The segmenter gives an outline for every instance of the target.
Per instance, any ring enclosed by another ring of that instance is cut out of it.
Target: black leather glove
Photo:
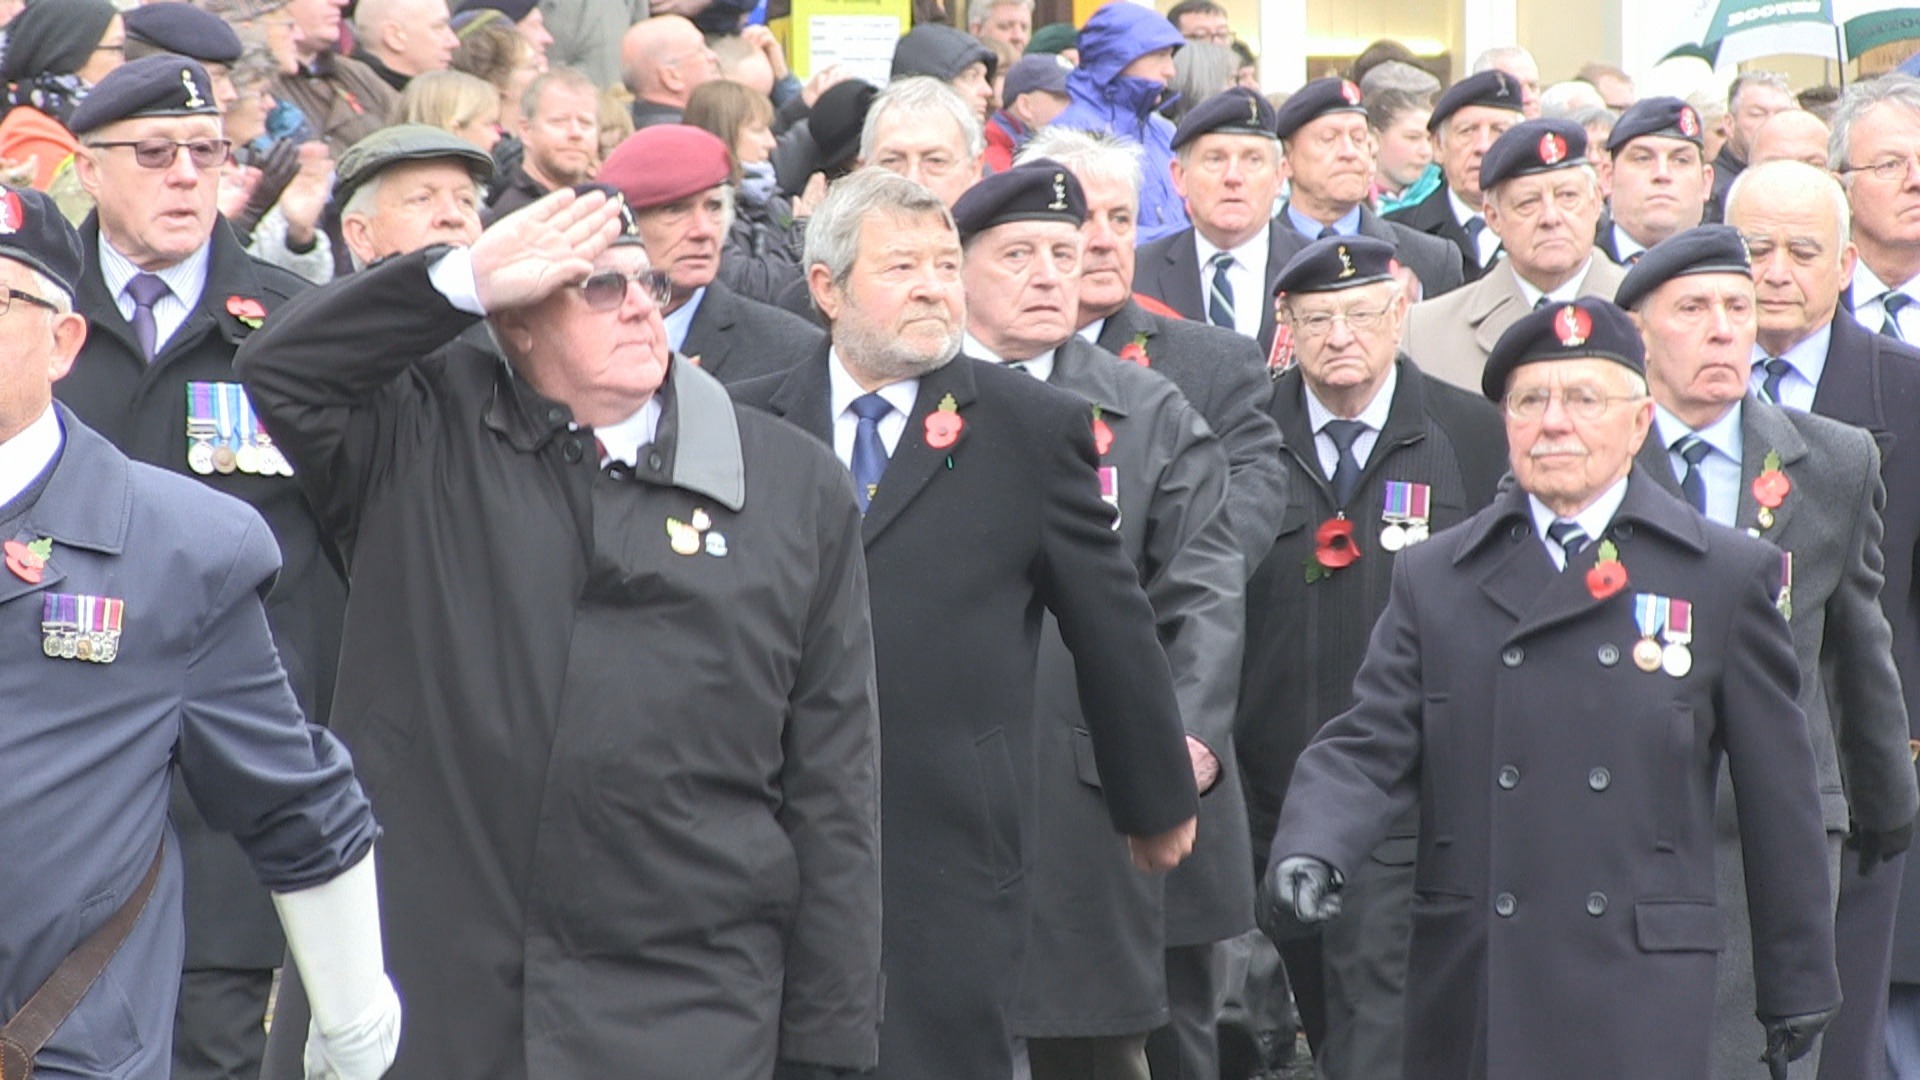
[[[252,234],[259,222],[278,201],[299,170],[300,144],[292,140],[282,140],[273,144],[267,152],[254,158],[250,164],[261,172],[242,212],[230,224],[244,245],[251,241]]]
[[[1915,823],[1910,821],[1904,825],[1888,831],[1872,831],[1856,827],[1847,838],[1847,846],[1859,852],[1859,872],[1862,877],[1870,876],[1881,863],[1890,860],[1908,849],[1914,837]]]
[[[781,1060],[777,1063],[771,1080],[850,1080],[873,1075],[871,1070],[842,1069],[833,1067]]]
[[[1272,865],[1262,883],[1256,908],[1260,929],[1276,942],[1308,936],[1321,924],[1339,915],[1342,906],[1337,891],[1343,882],[1337,870],[1317,857],[1297,855],[1284,858]]]
[[[1779,1019],[1761,1018],[1766,1034],[1766,1049],[1761,1059],[1769,1068],[1772,1080],[1787,1080],[1789,1062],[1800,1059],[1810,1051],[1816,1038],[1837,1012],[1837,1008],[1824,1011]]]

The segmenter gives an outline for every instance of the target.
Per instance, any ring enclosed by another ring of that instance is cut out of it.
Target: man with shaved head
[[[1771,161],[1788,160],[1802,162],[1816,169],[1828,169],[1828,146],[1830,131],[1825,122],[1811,112],[1796,109],[1778,113],[1764,123],[1755,133],[1749,151],[1750,165],[1757,165]]]
[[[628,30],[622,42],[621,63],[623,82],[636,98],[631,107],[636,128],[662,123],[680,123],[687,101],[696,87],[720,76],[718,56],[706,45],[704,37],[691,21],[678,15],[660,15],[636,23]]]
[[[353,20],[359,45],[358,58],[397,91],[404,90],[412,77],[426,72],[446,69],[460,41],[449,26],[449,12],[446,0],[359,0]]]

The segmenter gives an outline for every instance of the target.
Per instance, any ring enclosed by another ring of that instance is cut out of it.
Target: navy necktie
[[[1208,318],[1213,325],[1230,330],[1235,330],[1233,289],[1227,273],[1235,258],[1228,252],[1218,252],[1210,259],[1209,264],[1213,271],[1208,306]]]
[[[1544,294],[1533,304],[1533,310],[1538,311],[1551,305],[1555,301],[1549,296]]]
[[[1690,433],[1675,441],[1672,448],[1687,463],[1687,470],[1680,480],[1682,493],[1693,507],[1703,515],[1706,511],[1706,495],[1703,476],[1699,467],[1702,461],[1711,453],[1712,447],[1696,435]]]
[[[854,400],[850,406],[858,420],[851,458],[850,469],[855,483],[857,500],[863,513],[867,511],[890,458],[878,429],[879,421],[893,411],[893,405],[878,393],[868,393]]]
[[[1914,302],[1913,298],[1901,292],[1888,292],[1881,299],[1886,316],[1881,328],[1881,333],[1894,339],[1904,341],[1905,337],[1900,328],[1898,317],[1902,310]]]
[[[1322,240],[1333,238],[1341,235],[1330,225],[1322,228],[1315,239]]]
[[[1465,227],[1469,242],[1468,247],[1472,264],[1477,267],[1485,265],[1480,256],[1479,238],[1487,227],[1483,217],[1477,214],[1470,217]]]
[[[1358,487],[1362,470],[1353,451],[1353,446],[1360,435],[1370,428],[1362,421],[1334,419],[1327,422],[1323,430],[1334,443],[1338,452],[1336,469],[1331,480],[1336,507],[1342,508],[1346,506]]]
[[[1763,399],[1771,404],[1781,404],[1780,392],[1782,381],[1785,375],[1792,370],[1791,365],[1780,357],[1770,357],[1760,365],[1766,373],[1761,392]]]
[[[150,361],[155,357],[158,344],[156,323],[153,308],[154,304],[170,293],[170,289],[164,280],[150,273],[142,272],[135,275],[127,284],[126,291],[135,304],[131,324],[146,359]]]
[[[1588,546],[1590,539],[1581,527],[1575,521],[1560,519],[1548,525],[1547,534],[1564,552],[1568,564]]]

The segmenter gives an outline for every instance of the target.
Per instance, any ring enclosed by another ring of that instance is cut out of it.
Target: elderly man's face
[[[1671,235],[1701,223],[1706,200],[1712,189],[1712,167],[1703,160],[1701,149],[1689,140],[1659,136],[1645,136],[1631,140],[1613,156],[1611,207],[1615,222],[1647,248]]]
[[[1018,52],[1023,53],[1031,37],[1032,23],[1032,9],[1026,3],[1015,2],[994,5],[990,10],[986,19],[972,27],[972,33],[984,40],[998,40],[1010,45]]]
[[[1197,229],[1218,247],[1231,248],[1245,242],[1269,224],[1281,182],[1279,144],[1263,136],[1212,133],[1200,136],[1187,145],[1171,165],[1174,186],[1184,198]]]
[[[410,75],[446,69],[460,41],[450,27],[448,6],[445,0],[409,0],[394,9],[396,17],[393,25],[398,31],[388,49],[395,49],[388,62],[398,71]]]
[[[1507,389],[1506,428],[1511,467],[1519,486],[1563,517],[1582,510],[1628,471],[1651,425],[1652,403],[1640,395],[1629,371],[1613,361],[1598,358],[1529,363],[1510,374]],[[1569,410],[1563,402],[1569,393],[1602,403],[1598,416],[1586,417]],[[1549,394],[1545,409],[1529,419],[1514,415],[1513,402]]]
[[[1751,166],[1777,160],[1795,160],[1823,170],[1828,166],[1829,129],[1819,118],[1802,110],[1794,109],[1777,114],[1758,129],[1747,156]]]
[[[598,161],[598,105],[594,94],[584,87],[552,83],[543,88],[535,113],[524,120],[522,131],[528,165],[536,169],[541,179],[554,187],[569,186],[589,179]]]
[[[1523,114],[1510,110],[1469,104],[1449,115],[1439,128],[1436,150],[1446,182],[1452,190],[1471,206],[1478,207],[1481,197],[1478,174],[1482,157],[1500,135],[1524,119]]]
[[[969,328],[977,339],[1004,359],[1027,360],[1064,342],[1077,328],[1078,284],[1082,240],[1080,227],[1066,222],[1021,221],[995,226],[974,237],[966,246],[963,279],[969,306]]]
[[[1740,230],[1752,260],[1757,310],[1757,341],[1773,355],[1779,355],[1832,320],[1842,290],[1852,278],[1858,253],[1841,233],[1838,211],[1827,193],[1809,185],[1771,184],[1757,174],[1727,209],[1727,222]]]
[[[101,229],[114,248],[143,270],[160,270],[180,262],[209,241],[216,218],[221,164],[195,165],[188,147],[177,147],[167,167],[150,169],[139,164],[134,147],[97,144],[160,140],[204,144],[222,139],[220,122],[212,116],[143,117],[115,122],[90,133],[76,159],[76,170],[83,187],[96,201]]]
[[[1745,158],[1760,127],[1778,113],[1798,108],[1797,103],[1789,93],[1774,87],[1761,84],[1751,84],[1743,88],[1731,108],[1732,131],[1729,137],[1735,152]]]
[[[1852,127],[1848,160],[1840,163],[1853,214],[1855,236],[1872,261],[1873,249],[1920,246],[1920,169],[1915,168],[1916,155],[1920,155],[1920,113],[1896,104],[1883,103],[1866,108]],[[1890,174],[1882,178],[1875,166],[1885,166]]]
[[[71,314],[60,316],[26,299],[15,296],[0,317],[0,443],[10,439],[43,414],[52,400],[52,384],[66,375],[86,335],[85,318]],[[30,296],[52,301],[24,264],[0,256],[0,286]]]
[[[294,21],[297,31],[297,41],[302,55],[315,56],[332,48],[341,37],[342,15],[347,0],[292,0],[284,10]]]
[[[1342,290],[1302,293],[1285,299],[1281,312],[1291,330],[1295,355],[1305,381],[1322,402],[1345,401],[1364,407],[1378,391],[1395,359],[1408,300],[1399,283],[1390,281]]]
[[[881,212],[861,223],[856,257],[844,284],[831,283],[826,268],[817,264],[809,268],[809,286],[816,303],[832,322],[833,341],[851,370],[879,384],[919,376],[943,366],[957,354],[962,338],[967,305],[961,275],[962,252],[956,233],[943,219],[929,215],[917,217]]]
[[[649,257],[655,266],[667,272],[672,280],[673,298],[668,307],[674,310],[697,290],[710,284],[717,274],[726,227],[726,202],[722,187],[717,186],[665,205],[636,212],[636,220]]]
[[[1694,427],[1715,419],[1744,395],[1749,384],[1756,327],[1754,282],[1745,274],[1689,274],[1664,283],[1644,300],[1634,316],[1645,340],[1647,377],[1654,400]]]
[[[1538,285],[1541,281],[1562,281],[1586,262],[1592,251],[1601,204],[1596,185],[1582,169],[1562,169],[1511,178],[1500,184],[1486,202],[1486,222],[1499,239],[1517,271]]]
[[[950,207],[981,177],[981,159],[968,154],[966,134],[955,120],[943,113],[936,117],[911,116],[894,109],[882,115],[876,126],[871,164],[906,177],[927,188]]]
[[[397,163],[381,171],[371,213],[354,212],[343,215],[342,232],[352,251],[367,265],[389,256],[413,252],[434,244],[471,246],[482,232],[479,189],[467,167],[452,160]]]
[[[1372,135],[1364,113],[1334,113],[1313,120],[1299,128],[1285,144],[1285,158],[1296,196],[1343,212],[1368,198],[1374,168]]]
[[[661,311],[643,281],[630,280],[651,268],[643,247],[626,243],[606,249],[594,262],[595,273],[612,272],[629,278],[618,302],[606,311],[588,306],[584,288],[564,289],[507,324],[505,337],[520,356],[530,382],[549,396],[573,403],[577,412],[620,417],[632,415],[665,380],[670,357]]]
[[[1084,172],[1077,174],[1087,199],[1088,219],[1082,231],[1083,243],[1079,289],[1079,323],[1084,324],[1110,315],[1124,307],[1132,295],[1131,283],[1134,275],[1137,201],[1133,188],[1122,180]]]

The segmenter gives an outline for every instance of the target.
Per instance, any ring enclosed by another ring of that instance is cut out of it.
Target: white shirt
[[[11,502],[28,488],[42,474],[58,453],[63,441],[63,434],[54,409],[50,405],[39,417],[10,439],[0,443],[0,507]]]
[[[155,323],[155,356],[163,352],[166,344],[200,303],[207,279],[211,244],[211,239],[186,258],[172,266],[152,272],[168,285],[170,292],[155,302],[152,309]],[[98,242],[100,265],[104,284],[124,317],[130,324],[135,311],[134,299],[126,290],[128,284],[141,270],[109,244],[103,231]]]
[[[1881,299],[1888,291],[1899,291],[1920,300],[1920,277],[1905,283],[1897,289],[1892,288],[1878,278],[1862,260],[1856,266],[1851,287],[1855,318],[1870,331],[1879,333],[1885,321],[1886,311]],[[1902,340],[1912,343],[1920,341],[1920,309],[1920,303],[1908,305],[1899,315],[1898,324]]]
[[[1513,268],[1513,273],[1529,309],[1535,308],[1543,296],[1555,303],[1570,303],[1579,298],[1580,290],[1591,267],[1593,258],[1590,254],[1588,259],[1574,276],[1552,292],[1543,292],[1519,273],[1517,267]]]
[[[1484,223],[1484,215],[1476,208],[1469,206],[1449,187],[1447,191],[1448,200],[1457,223],[1471,235],[1470,221],[1478,216]],[[1489,228],[1482,228],[1476,238],[1479,266],[1489,266],[1500,249],[1500,238]]]
[[[846,369],[836,347],[830,351],[829,373],[831,413],[834,425],[834,450],[840,461],[851,470],[851,459],[860,418],[851,409],[852,403],[867,393]],[[893,410],[877,422],[878,432],[889,456],[894,453],[917,400],[919,379],[909,379],[890,384],[874,391],[893,405]]]
[[[1094,321],[1077,331],[1078,336],[1089,343],[1097,345],[1100,336],[1103,331],[1106,317]]]
[[[1790,370],[1782,377],[1779,387],[1779,405],[1810,413],[1831,345],[1832,322],[1828,322],[1814,333],[1789,349],[1780,358],[1788,362]],[[1753,351],[1753,367],[1750,380],[1750,389],[1758,397],[1768,375],[1763,365],[1770,357],[1766,351],[1756,344]]]
[[[1685,460],[1674,448],[1674,442],[1690,433],[1698,436],[1713,449],[1702,460],[1699,467],[1705,494],[1705,517],[1722,525],[1733,526],[1738,507],[1743,457],[1740,405],[1737,401],[1722,418],[1705,428],[1695,431],[1657,403],[1655,409],[1655,426],[1651,437],[1658,437],[1665,448],[1676,479],[1683,477],[1688,469]]]
[[[679,308],[672,313],[662,317],[670,348],[676,352],[684,352],[684,342],[694,319],[704,298],[706,287],[701,287]]]
[[[1258,338],[1265,309],[1271,302],[1265,280],[1270,238],[1269,229],[1264,227],[1257,230],[1254,237],[1231,251],[1234,261],[1228,266],[1227,275],[1233,292],[1234,330],[1250,338]],[[1213,257],[1221,251],[1196,228],[1194,238],[1200,269],[1203,322],[1211,322],[1204,315],[1209,309],[1214,270],[1210,263]]]
[[[1589,545],[1597,545],[1623,501],[1626,493],[1627,478],[1623,477],[1571,520],[1579,525],[1588,538]],[[1557,516],[1536,497],[1529,494],[1528,499],[1537,535],[1555,566],[1562,571],[1566,568],[1566,554],[1548,534],[1548,527],[1558,520]]]
[[[605,450],[602,466],[615,460],[632,468],[639,460],[638,449],[655,441],[658,423],[662,413],[662,407],[656,394],[631,416],[613,424],[593,429],[595,436]]]
[[[1027,360],[1009,361],[995,354],[969,332],[965,334],[962,350],[965,355],[991,362],[1010,365],[1017,364],[1028,374],[1044,382],[1049,379],[1054,366],[1056,349],[1050,349]]]
[[[1360,467],[1365,468],[1389,414],[1397,381],[1397,366],[1389,368],[1387,375],[1375,396],[1355,419],[1366,425],[1368,429],[1356,437],[1352,447],[1353,456]],[[1324,428],[1329,421],[1340,419],[1320,402],[1311,389],[1303,383],[1310,427],[1315,432],[1314,443],[1324,474],[1330,481],[1338,467],[1339,448]]]

